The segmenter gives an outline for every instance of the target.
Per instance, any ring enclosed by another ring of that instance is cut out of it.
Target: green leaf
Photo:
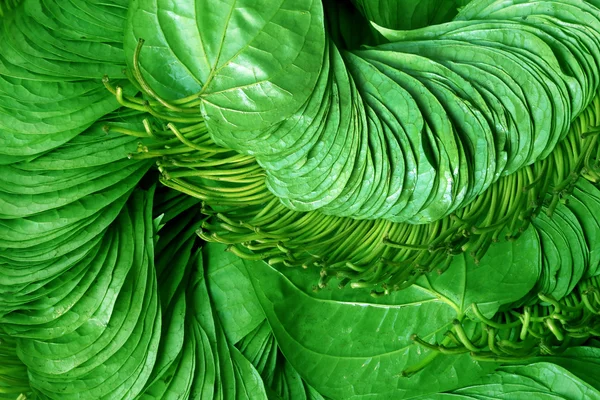
[[[538,357],[536,361],[552,363],[557,365],[567,370],[572,374],[576,376],[587,384],[600,391],[600,380],[596,372],[600,365],[600,349],[596,347],[588,347],[582,346],[568,349],[565,353],[558,355],[543,357]]]
[[[223,327],[224,332],[230,343],[235,344],[256,328],[264,321],[265,317],[259,302],[255,295],[251,281],[245,266],[247,262],[226,251],[226,246],[218,244],[209,244],[205,246],[204,254],[206,258],[207,282],[211,298]]]
[[[30,338],[22,333],[17,346],[17,353],[27,366],[32,387],[50,397],[77,398],[84,396],[95,398],[131,398],[140,393],[149,377],[156,358],[155,352],[160,336],[160,315],[153,258],[153,227],[151,218],[152,196],[138,190],[134,193],[105,237],[114,247],[113,256],[104,261],[96,277],[97,285],[84,292],[78,302],[82,303],[84,312],[91,311],[92,315],[83,315],[77,320],[66,323],[75,310],[57,316],[64,330],[57,335],[45,338]],[[95,307],[90,307],[89,301],[94,301],[96,297],[100,300]],[[100,283],[107,280],[110,286]],[[104,292],[98,290],[99,286]]]
[[[333,398],[360,398],[365,395],[374,398],[407,397],[423,394],[423,390],[433,393],[458,387],[493,368],[491,364],[480,364],[466,355],[456,357],[440,356],[424,371],[409,378],[400,377],[402,371],[432,356],[411,342],[410,335],[415,333],[426,339],[440,338],[456,315],[455,310],[431,290],[416,285],[391,297],[372,302],[352,301],[333,301],[305,291],[295,285],[281,273],[264,263],[254,263],[247,269],[260,302],[283,354],[304,379],[322,395]],[[322,296],[339,296],[335,290]],[[316,277],[305,274],[305,279],[316,281]]]
[[[541,361],[525,365],[509,366],[502,366],[496,371],[465,387],[446,394],[439,394],[426,397],[433,400],[454,399],[482,399],[491,397],[495,399],[546,399],[550,400],[557,399],[600,399],[600,392],[583,380],[574,375],[568,370],[551,363]]]
[[[406,0],[399,2],[391,0],[352,0],[367,19],[379,25],[387,28],[400,30],[415,29],[431,25],[438,24],[449,21],[458,13],[458,8],[469,2],[471,0],[449,0],[441,2],[436,0]]]
[[[126,9],[112,8],[113,21],[96,24],[97,30],[106,33],[111,31],[113,36],[93,39],[87,29],[95,25],[84,20],[90,16],[80,9],[75,11],[69,2],[60,2],[65,9],[61,9],[59,2],[31,0],[22,2],[18,7],[4,16],[0,34],[0,142],[1,164],[26,159],[54,148],[72,139],[104,115],[117,109],[119,105],[114,97],[104,86],[101,80],[103,75],[108,74],[118,79],[124,66],[124,58],[122,46],[123,26]],[[101,10],[103,6],[89,4],[87,8],[95,15],[104,15]]]
[[[26,366],[18,358],[16,352],[16,341],[8,336],[3,334],[0,328],[0,399],[13,400],[21,394],[31,397],[31,389],[29,385],[29,380]]]
[[[577,218],[571,210],[563,205],[559,205],[556,209],[552,218],[542,214],[532,222],[538,232],[543,251],[544,259],[542,266],[542,279],[536,287],[535,294],[540,293],[549,294],[558,299],[565,297],[574,289],[586,272],[589,266],[589,250],[584,235],[584,231]],[[592,219],[592,215],[588,215],[587,219]]]
[[[307,99],[315,84],[321,67],[325,41],[322,4],[316,0],[241,1],[229,0],[217,3],[204,0],[187,0],[174,3],[141,0],[131,4],[125,43],[128,61],[132,59],[139,38],[147,41],[139,59],[146,78],[154,89],[168,98],[201,94],[203,114],[213,123],[223,125],[228,129],[252,129],[265,128],[290,116],[300,108]],[[169,60],[169,70],[163,68],[165,60]]]
[[[581,226],[585,240],[589,253],[589,265],[585,272],[584,277],[597,276],[600,265],[600,242],[597,238],[600,231],[600,193],[598,189],[590,183],[581,179],[574,190],[573,195],[569,200],[567,207],[573,212]]]
[[[259,399],[266,398],[264,384],[257,370],[226,337],[226,333],[212,303],[207,286],[209,263],[219,263],[213,250],[198,250],[199,240],[195,233],[203,221],[197,210],[189,209],[183,213],[169,219],[159,230],[160,237],[157,243],[157,271],[160,284],[159,294],[161,303],[163,327],[160,343],[156,351],[158,355],[152,374],[141,397],[147,399],[182,398],[202,399],[207,398],[220,398],[229,399],[238,398]],[[176,199],[167,193],[160,196],[171,200]],[[163,210],[168,201],[163,201],[159,210]],[[225,260],[224,266],[233,260]],[[227,254],[219,251],[218,255]]]
[[[264,386],[259,374],[249,361],[239,353],[235,347],[227,342],[221,323],[214,313],[206,284],[203,258],[198,252],[195,261],[195,266],[190,283],[191,293],[192,323],[196,324],[196,328],[203,338],[204,352],[203,356],[206,362],[206,372],[212,369],[213,373],[198,374],[192,387],[192,397],[207,398],[215,397],[228,399],[233,398],[261,399],[266,397]]]
[[[312,399],[319,400],[324,398],[318,392],[305,382],[292,365],[288,362],[280,351],[276,343],[272,330],[265,320],[259,326],[240,341],[237,346],[248,359],[257,369],[263,378],[270,399],[272,398],[290,400]]]
[[[424,281],[434,290],[449,300],[460,315],[468,311],[475,302],[484,315],[491,317],[504,305],[508,305],[521,299],[533,288],[541,272],[541,253],[539,239],[534,229],[528,229],[515,241],[503,241],[492,244],[477,266],[473,257],[465,253],[454,257],[449,269],[441,275],[430,274]]]
[[[132,191],[151,165],[146,161],[127,160],[127,153],[136,147],[135,139],[102,131],[100,122],[67,143],[34,159],[0,167],[3,173],[0,183],[0,203],[2,207],[0,230],[2,239],[0,253],[1,298],[0,315],[21,309],[44,307],[40,298],[54,291],[58,296],[51,301],[67,302],[72,300],[61,300],[67,292],[59,288],[68,281],[73,290],[81,278],[82,285],[89,284],[89,278],[83,278],[85,269],[96,256],[101,257],[98,246],[104,246],[103,251],[107,250],[109,236],[103,237],[108,227],[116,218]],[[107,121],[117,120],[116,124],[130,128],[138,125],[139,119],[134,117],[126,119],[115,113]],[[51,312],[46,302],[49,317]]]

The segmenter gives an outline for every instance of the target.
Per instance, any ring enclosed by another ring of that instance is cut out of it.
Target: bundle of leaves
[[[280,0],[170,1],[140,0],[0,0],[0,399],[359,399],[534,398],[599,399],[600,329],[600,1],[596,0]]]

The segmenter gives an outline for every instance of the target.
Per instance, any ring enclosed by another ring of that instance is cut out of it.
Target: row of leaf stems
[[[140,143],[132,158],[156,158],[163,184],[202,200],[203,212],[210,217],[198,233],[204,240],[228,244],[228,250],[241,257],[290,267],[319,268],[321,277],[315,288],[323,288],[336,277],[339,286],[370,288],[374,297],[409,287],[422,275],[433,272],[442,273],[450,264],[453,255],[467,252],[478,263],[494,241],[517,239],[542,210],[551,215],[559,202],[566,202],[580,176],[594,182],[600,182],[600,146],[598,142],[600,107],[600,96],[578,118],[550,156],[507,176],[502,177],[467,206],[436,222],[419,225],[378,220],[357,220],[327,215],[318,211],[298,212],[287,208],[267,189],[265,173],[254,158],[216,145],[210,135],[200,113],[200,95],[194,95],[174,101],[166,101],[153,91],[143,78],[138,66],[143,41],[140,41],[134,56],[133,69],[126,73],[141,95],[135,97],[125,95],[122,87],[115,85],[105,76],[104,84],[124,107],[148,113],[139,132],[108,125],[105,129],[139,137]]]
[[[551,216],[559,202],[566,202],[580,177],[595,183],[600,182],[600,146],[598,139],[600,120],[600,97],[596,97],[590,106],[573,123],[571,128],[550,156],[507,176],[503,176],[470,204],[445,218],[429,224],[416,225],[379,220],[358,220],[327,215],[320,212],[297,212],[287,208],[267,189],[265,173],[253,157],[220,147],[212,139],[200,113],[201,93],[172,101],[167,101],[154,92],[143,78],[138,63],[143,41],[139,41],[134,57],[133,68],[124,72],[140,94],[128,96],[122,87],[105,76],[104,84],[124,107],[148,114],[137,131],[109,125],[104,129],[141,138],[137,151],[129,155],[133,159],[155,159],[164,185],[200,199],[203,213],[209,217],[197,233],[204,241],[225,243],[229,251],[245,259],[265,261],[272,265],[320,269],[320,278],[314,289],[323,288],[335,279],[340,287],[368,288],[375,297],[408,287],[424,274],[445,272],[454,256],[466,252],[478,263],[492,243],[502,240],[516,240],[541,211]],[[416,341],[439,352],[472,352],[478,358],[496,360],[531,356],[537,352],[550,352],[555,341],[564,343],[582,333],[578,324],[588,334],[597,333],[588,320],[598,309],[596,280],[578,287],[578,292],[558,302],[551,302],[555,309],[540,305],[503,314],[492,320],[486,319],[479,313],[482,326],[478,337],[469,337],[457,322],[443,345],[430,345],[415,336]]]
[[[413,334],[411,339],[420,345],[434,351],[431,355],[402,372],[404,376],[410,376],[427,366],[436,355],[443,354],[450,355],[470,353],[473,358],[480,361],[501,362],[513,362],[524,361],[536,356],[559,354],[574,344],[583,342],[587,339],[600,336],[600,279],[593,277],[579,283],[572,293],[559,300],[547,295],[539,294],[540,303],[498,313],[491,318],[484,317],[475,303],[470,307],[479,323],[475,323],[468,318],[465,323],[454,319],[451,329],[447,331],[441,344],[433,344]]]

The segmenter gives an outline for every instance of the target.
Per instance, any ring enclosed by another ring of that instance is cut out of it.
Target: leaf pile
[[[456,0],[440,2],[425,0],[227,0],[222,2],[137,0],[0,0],[0,399],[431,399],[482,398],[599,399],[600,276],[600,2],[596,0]]]

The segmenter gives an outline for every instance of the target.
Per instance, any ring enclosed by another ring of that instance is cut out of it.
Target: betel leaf
[[[196,256],[194,273],[191,278],[191,304],[194,323],[202,338],[202,343],[206,365],[206,372],[198,374],[192,387],[192,398],[227,398],[260,399],[266,397],[264,385],[258,372],[246,358],[242,356],[238,349],[228,343],[219,320],[216,316],[211,304],[208,290],[206,284],[203,258],[199,252]],[[212,369],[213,373],[208,373]]]
[[[160,202],[155,211],[166,216],[165,223],[159,226],[156,248],[157,277],[160,283],[159,294],[162,311],[163,327],[155,365],[141,397],[145,399],[184,398],[198,399],[211,398],[231,399],[236,398],[261,399],[266,397],[263,381],[254,367],[225,336],[225,332],[210,298],[205,276],[211,257],[205,261],[204,251],[199,249],[200,242],[195,233],[203,219],[196,208],[191,207],[173,216],[169,203],[180,197],[165,191],[157,196]]]
[[[536,288],[537,292],[549,294],[559,299],[569,294],[585,274],[590,266],[589,260],[590,249],[586,243],[585,232],[574,213],[567,206],[559,205],[556,209],[552,218],[542,214],[532,222],[540,237],[540,243],[543,250],[544,260],[542,264],[542,278]],[[585,218],[592,220],[592,216],[588,214]],[[573,203],[576,210],[577,204]]]
[[[159,93],[169,98],[199,94],[202,100],[203,112],[207,118],[227,125],[227,129],[255,129],[267,127],[286,118],[298,110],[307,99],[314,86],[321,68],[325,40],[322,5],[318,0],[244,1],[229,0],[217,3],[206,1],[188,1],[173,3],[151,0],[144,0],[131,3],[126,36],[127,57],[130,61],[139,38],[147,41],[140,57],[141,68],[149,73],[146,78]],[[169,70],[163,69],[164,62],[168,62]]]
[[[446,272],[440,275],[432,274],[422,280],[434,290],[450,300],[461,313],[468,312],[472,304],[476,303],[482,313],[491,318],[503,305],[508,305],[521,299],[533,288],[541,273],[541,257],[540,242],[534,229],[527,229],[518,240],[509,241],[505,240],[492,244],[482,259],[476,264],[473,257],[468,254],[462,254],[455,257]]]
[[[530,229],[517,241],[500,243],[492,247],[477,267],[472,260],[459,256],[442,276],[419,282],[409,289],[376,300],[363,291],[328,289],[313,292],[312,288],[317,278],[305,271],[289,270],[277,270],[261,262],[238,261],[232,268],[245,268],[245,272],[232,274],[247,277],[233,281],[238,285],[227,290],[235,298],[247,293],[245,280],[249,278],[283,354],[298,371],[319,393],[334,398],[368,395],[387,396],[417,394],[419,385],[453,364],[446,364],[441,355],[436,363],[412,378],[398,378],[399,373],[431,355],[413,345],[409,336],[414,333],[428,340],[440,340],[442,334],[451,327],[452,320],[465,314],[473,302],[480,303],[482,310],[491,316],[503,305],[517,300],[529,292],[539,273],[540,255],[537,235]],[[453,375],[435,382],[431,389],[434,393],[471,378]],[[245,310],[253,303],[250,297],[245,306],[232,308],[242,311],[241,321],[252,321]],[[475,364],[470,366],[474,376],[485,371],[488,366]],[[208,245],[208,249],[223,250],[224,246]],[[402,324],[402,335],[397,334],[396,324]],[[240,345],[249,346],[248,339],[244,338]],[[465,367],[470,361],[466,358],[456,362],[464,362]],[[531,274],[520,281],[524,271]],[[506,254],[512,254],[513,260],[506,259]],[[253,335],[257,335],[262,328],[258,327]],[[497,263],[502,256],[503,264]]]
[[[385,299],[379,302],[339,301],[318,298],[296,286],[280,272],[263,263],[255,263],[246,266],[256,293],[283,354],[295,369],[322,395],[333,398],[359,398],[364,395],[373,398],[405,397],[421,394],[425,390],[432,393],[460,386],[492,368],[492,364],[480,364],[467,357],[453,357],[441,356],[421,374],[406,378],[400,376],[402,371],[430,356],[411,342],[410,335],[415,332],[425,338],[440,338],[456,314],[453,308],[434,293],[418,287],[411,288],[396,295],[393,300]]]
[[[18,359],[16,352],[16,340],[11,338],[7,335],[0,333],[0,399],[7,400],[13,400],[21,394],[31,395],[31,390],[28,379],[26,366]]]
[[[264,321],[265,317],[254,291],[247,271],[243,266],[245,262],[231,253],[225,251],[226,247],[210,244],[205,247],[204,253],[207,265],[207,280],[211,298],[228,339],[232,343],[236,343],[255,329]]]
[[[249,274],[252,274],[253,262],[247,262],[226,251],[226,247],[216,244],[207,244],[203,250],[206,257],[207,281],[212,301],[217,312],[228,340],[238,348],[241,352],[254,366],[261,375],[269,398],[278,399],[309,399],[319,400],[323,398],[315,389],[305,382],[302,377],[281,352],[253,288]]]
[[[600,265],[600,242],[597,238],[600,231],[600,199],[598,190],[586,181],[581,181],[574,190],[573,195],[569,200],[567,206],[577,218],[582,228],[585,241],[589,251],[589,266],[585,272],[585,277],[589,277],[596,276]]]
[[[600,349],[597,347],[580,346],[582,347],[576,347],[566,350],[563,354],[537,358],[535,361],[553,363],[567,370],[589,385],[600,391],[600,380],[596,372],[600,364]]]
[[[224,255],[232,280],[216,279],[228,285],[216,293],[220,299],[236,299],[232,306],[225,300],[219,300],[216,304],[229,306],[232,314],[224,313],[226,322],[236,315],[247,331],[261,321],[260,313],[255,319],[248,311],[256,308],[254,296],[258,298],[283,354],[294,367],[319,393],[334,398],[368,395],[381,397],[417,395],[421,384],[433,385],[431,392],[446,390],[485,372],[491,365],[473,363],[468,358],[445,361],[445,356],[439,356],[433,365],[411,378],[399,378],[398,374],[433,355],[411,343],[410,334],[417,334],[426,340],[441,340],[443,333],[450,329],[453,319],[464,317],[473,302],[478,303],[483,313],[492,317],[501,306],[518,300],[529,292],[535,283],[540,271],[539,241],[534,230],[528,230],[517,241],[506,241],[493,245],[477,266],[469,256],[458,256],[444,274],[419,281],[409,289],[380,298],[373,298],[365,291],[349,289],[324,289],[314,292],[312,287],[318,279],[315,275],[293,269],[275,269],[264,263],[237,260],[223,253],[225,246],[210,244],[206,248],[215,255]],[[264,327],[258,326],[238,343],[262,365],[269,362],[263,346],[271,346]],[[429,382],[433,374],[440,375],[455,362],[469,364],[472,375],[464,376],[447,375],[433,383]],[[230,321],[233,332],[240,331],[240,325]],[[401,324],[403,333],[399,335],[396,324]],[[215,277],[210,277],[211,288]]]
[[[113,14],[117,20],[121,19],[121,23],[114,21],[114,27],[104,23],[103,32],[113,32],[113,37],[90,42],[85,29],[94,25],[87,23],[83,25],[83,32],[72,25],[84,17],[85,13],[80,12],[62,19],[54,11],[60,9],[59,2],[50,1],[44,2],[31,0],[22,2],[2,17],[3,24],[0,30],[0,142],[1,165],[28,158],[61,145],[76,136],[106,114],[117,109],[119,104],[101,82],[103,74],[109,74],[117,79],[121,78],[121,71],[125,63],[122,45],[123,19],[127,9],[113,8]],[[94,53],[93,58],[89,58],[89,53]]]
[[[428,1],[344,0],[347,12],[355,4],[365,13],[333,15],[336,0],[323,7],[320,0],[225,0],[220,2],[145,0],[0,0],[0,393],[15,390],[34,398],[324,399],[448,398],[598,398],[597,341],[600,303],[597,277],[597,187],[575,184],[578,175],[598,182],[597,126],[600,55],[600,2],[596,0],[476,0],[459,12],[466,1]],[[167,190],[153,194],[158,171],[147,172],[155,159],[163,181],[197,197],[190,199]],[[559,351],[584,342],[590,347],[523,362],[521,357]],[[125,57],[131,68],[125,72],[140,93],[119,88]],[[392,44],[373,31],[368,19],[411,31],[380,30]],[[439,259],[460,252],[440,277],[435,275]],[[503,231],[493,225],[510,226],[510,241],[487,246]],[[491,320],[471,318],[472,303]],[[562,298],[539,303],[537,291]],[[463,345],[481,332],[475,351]],[[223,243],[205,245],[197,236]],[[556,205],[572,194],[573,204]],[[399,221],[437,223],[414,226]],[[457,21],[434,25],[456,15]],[[513,365],[497,364],[512,357]]]
[[[267,174],[267,188],[289,208],[303,212],[319,209],[326,214],[363,219],[381,218],[396,222],[425,223],[435,221],[472,202],[501,177],[547,157],[569,130],[570,122],[588,106],[600,80],[591,66],[600,63],[600,16],[591,5],[562,2],[557,9],[542,1],[526,7],[497,1],[479,1],[459,13],[455,21],[408,31],[384,31],[390,42],[345,53],[337,46],[343,42],[334,23],[332,35],[314,26],[324,22],[322,5],[280,2],[270,8],[231,1],[212,8],[202,1],[185,1],[174,5],[146,0],[134,3],[128,23],[126,50],[135,70],[139,58],[143,72],[135,75],[145,92],[161,104],[168,105],[159,95],[171,87],[169,99],[183,106],[166,107],[183,114],[197,114],[199,104],[208,129],[215,143],[254,157]],[[302,16],[288,31],[277,31],[290,45],[283,51],[271,48],[273,32],[266,18],[282,24],[291,10]],[[403,8],[395,9],[392,2],[380,1],[371,4],[380,12],[406,18]],[[495,97],[484,76],[494,74],[493,84],[503,86],[504,96]],[[301,64],[315,62],[297,74],[287,69],[292,59]],[[279,84],[276,94],[255,85],[260,78],[265,85]],[[405,9],[422,10],[429,2],[408,2]],[[589,70],[591,79],[576,79],[573,74]],[[375,167],[387,163],[392,174],[384,174]],[[169,74],[157,66],[166,59],[170,65]],[[139,46],[137,39],[146,35],[149,47]],[[167,115],[163,119],[173,123],[186,119]],[[429,109],[428,104],[440,103],[437,112]],[[314,46],[308,53],[299,43]],[[549,20],[557,21],[551,28],[545,21]]]
[[[316,390],[306,383],[295,369],[279,350],[272,331],[266,319],[257,327],[240,341],[237,346],[245,357],[256,367],[264,380],[269,398],[280,399],[300,400],[307,399],[322,400],[323,398]]]
[[[97,288],[93,286],[80,297],[79,302],[85,303],[99,295],[101,302],[92,310],[92,314],[71,322],[61,334],[47,339],[33,338],[18,334],[17,353],[27,366],[31,386],[48,397],[77,398],[83,396],[94,398],[126,398],[133,397],[140,393],[151,372],[157,353],[149,350],[157,347],[160,336],[160,316],[153,259],[153,229],[151,217],[151,196],[139,190],[134,192],[126,207],[120,212],[117,222],[111,225],[105,237],[115,246],[114,255],[103,262],[96,278],[98,283],[108,280],[111,286],[104,287],[104,293],[96,293]],[[69,312],[64,317],[68,319]]]
[[[569,370],[548,362],[541,361],[536,363],[514,366],[504,366],[475,382],[463,388],[447,393],[428,396],[427,399],[437,400],[454,399],[458,400],[465,399],[485,399],[489,398],[500,399],[515,399],[522,400],[534,398],[543,400],[566,399],[600,399],[600,392],[585,381],[572,374]]]
[[[446,271],[440,275],[434,272],[417,281],[416,286],[437,296],[438,300],[443,300],[456,311],[456,316],[470,315],[470,308],[473,303],[477,304],[483,314],[491,316],[504,306],[520,300],[532,289],[539,277],[542,266],[540,241],[535,230],[529,228],[516,240],[505,240],[492,244],[482,259],[476,262],[473,256],[467,253],[455,256]],[[371,297],[369,292],[347,288],[341,289],[334,286],[310,294],[314,297],[339,301],[354,301],[378,304],[392,304],[402,299],[402,292],[392,292],[381,299]],[[304,270],[277,268],[296,286],[308,293],[312,291],[317,279],[310,279]]]
[[[98,123],[70,141],[30,161],[24,161],[0,167],[3,173],[0,183],[0,204],[2,204],[0,238],[1,245],[0,254],[0,284],[2,288],[0,315],[26,308],[46,309],[47,317],[52,317],[48,305],[38,299],[53,292],[58,296],[51,301],[59,301],[69,292],[60,288],[68,281],[73,289],[85,274],[87,266],[96,255],[101,258],[108,246],[100,244],[103,234],[117,216],[132,191],[150,167],[149,162],[142,160],[127,160],[127,152],[135,149],[137,139],[113,133],[108,134],[102,130],[103,123]],[[106,121],[124,127],[132,128],[140,122],[136,117],[125,117],[116,113],[106,117]],[[93,273],[80,282],[90,282]],[[70,300],[63,300],[68,305]]]
[[[195,365],[193,361],[195,346],[186,318],[189,308],[186,299],[186,286],[190,278],[193,252],[197,246],[195,231],[203,219],[193,210],[189,210],[183,215],[174,215],[168,201],[175,200],[181,196],[173,196],[172,191],[160,190],[155,197],[154,215],[159,212],[159,216],[154,219],[157,238],[155,249],[155,262],[159,287],[159,296],[162,312],[162,329],[160,342],[157,352],[157,359],[145,390],[145,396],[161,398],[165,393],[171,391],[184,393],[190,389],[192,380],[188,376],[194,373]],[[173,388],[169,389],[174,375],[180,376],[173,381],[180,382]],[[156,229],[156,222],[160,223]],[[161,225],[162,220],[166,222]]]
[[[583,346],[569,349],[562,354],[539,357],[526,361],[516,361],[514,365],[504,365],[487,375],[483,376],[462,388],[443,393],[419,397],[415,399],[433,399],[437,400],[454,399],[487,399],[491,397],[495,399],[527,399],[531,398],[548,399],[578,399],[583,398],[596,399],[600,398],[600,383],[595,372],[598,367],[600,353],[597,348]]]
[[[403,1],[383,0],[352,0],[355,5],[363,14],[367,19],[381,26],[392,29],[403,30],[421,28],[430,25],[434,25],[449,21],[458,13],[458,9],[468,3],[471,0],[451,0],[442,2],[435,0],[407,0]]]
[[[196,366],[195,359],[197,348],[192,327],[187,316],[189,309],[186,292],[193,264],[191,261],[195,247],[195,229],[201,220],[196,213],[188,212],[183,219],[179,215],[173,219],[166,217],[166,223],[157,229],[158,240],[155,246],[157,278],[160,283],[159,295],[162,312],[162,329],[160,341],[157,351],[157,358],[150,377],[140,398],[187,397],[191,390]],[[161,220],[170,209],[166,206],[172,197],[170,191],[160,191],[155,198],[158,202],[154,211],[161,214],[154,221]]]

